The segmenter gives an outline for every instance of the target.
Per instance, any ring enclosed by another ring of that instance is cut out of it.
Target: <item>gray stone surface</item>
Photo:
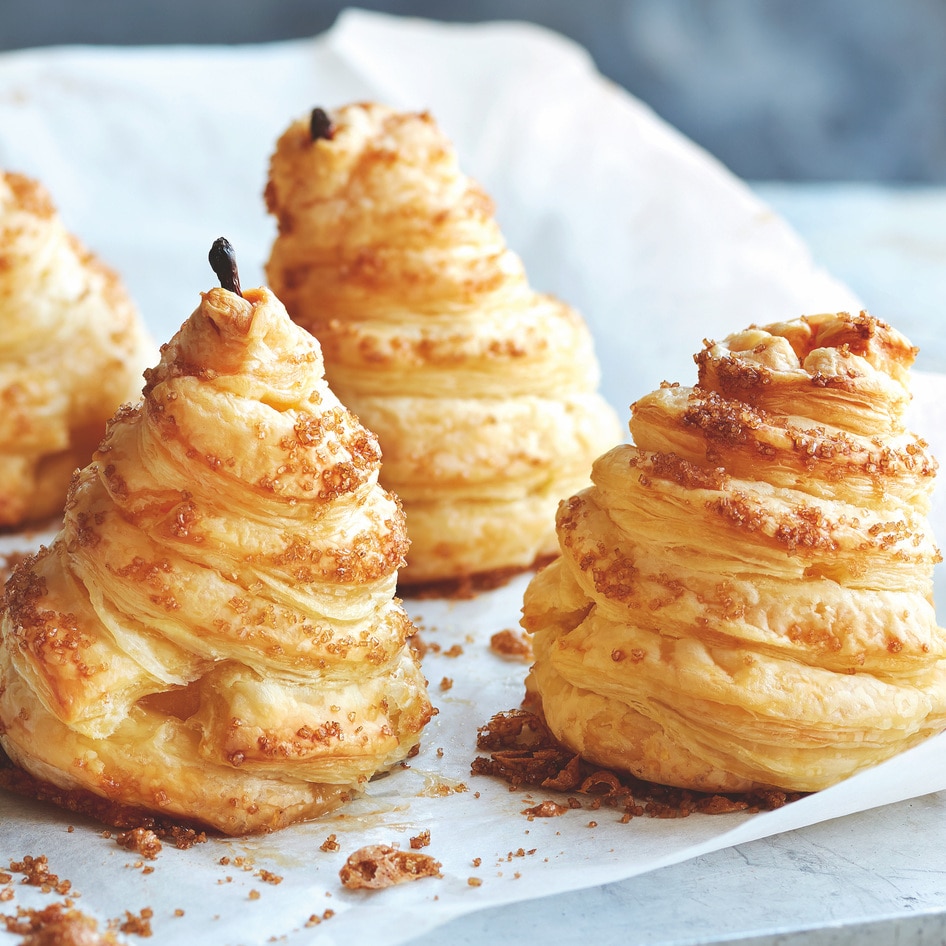
[[[946,822],[946,795],[939,793],[727,849],[621,882],[505,906],[461,918],[412,941],[410,946],[516,946],[527,941],[565,946],[794,946],[939,946],[946,942]]]
[[[946,182],[946,38],[946,5],[940,0],[670,0],[464,0],[362,0],[357,6],[399,14],[468,22],[487,19],[521,19],[543,24],[577,40],[591,52],[601,70],[645,101],[743,177],[760,180],[858,180]],[[67,43],[242,43],[313,35],[329,27],[345,4],[336,0],[170,0],[158,3],[117,0],[4,0],[0,5],[0,49]]]

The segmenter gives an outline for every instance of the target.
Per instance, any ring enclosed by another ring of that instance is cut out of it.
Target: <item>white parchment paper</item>
[[[274,229],[261,201],[269,153],[283,127],[312,108],[366,99],[431,111],[455,142],[465,167],[493,194],[508,241],[524,258],[534,285],[566,298],[583,311],[597,339],[605,394],[625,418],[629,403],[664,380],[694,381],[692,355],[704,341],[756,322],[860,305],[850,290],[816,268],[800,239],[728,172],[625,93],[601,79],[584,52],[552,34],[520,24],[449,26],[351,11],[323,36],[305,41],[233,48],[64,49],[0,55],[0,166],[37,176],[48,186],[69,227],[124,276],[158,343],[170,337],[214,280],[206,258],[212,239],[224,234],[236,247],[244,286],[259,284]],[[939,738],[854,779],[773,813],[662,820],[640,818],[621,825],[614,811],[573,811],[559,818],[528,820],[521,811],[549,795],[508,791],[504,784],[470,775],[477,727],[520,702],[525,667],[489,652],[489,635],[517,624],[526,575],[504,588],[469,600],[407,602],[426,642],[440,646],[424,662],[439,711],[412,766],[371,784],[365,797],[326,820],[260,838],[212,841],[182,852],[166,846],[149,872],[96,825],[26,800],[0,793],[0,870],[27,855],[47,854],[51,870],[72,881],[79,908],[105,923],[150,908],[154,944],[191,941],[209,944],[401,943],[466,911],[624,878],[730,845],[945,788],[946,764]],[[337,873],[348,854],[366,843],[408,844],[422,830],[430,830],[429,852],[443,863],[443,877],[375,893],[346,892]],[[946,378],[916,375],[914,425],[945,455]],[[58,898],[18,884],[3,914]],[[0,537],[0,554],[37,546],[49,534]],[[941,500],[933,512],[938,534],[946,533]],[[320,850],[329,834],[336,834],[339,851]]]

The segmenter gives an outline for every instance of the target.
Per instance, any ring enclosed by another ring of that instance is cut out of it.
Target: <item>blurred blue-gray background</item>
[[[364,0],[353,5],[394,14],[464,22],[514,18],[542,24],[575,39],[589,50],[601,71],[644,101],[742,177],[751,180],[943,183],[946,178],[946,4],[942,0],[557,0]],[[329,28],[345,3],[321,0],[0,0],[0,50],[64,44],[246,43],[310,36]]]

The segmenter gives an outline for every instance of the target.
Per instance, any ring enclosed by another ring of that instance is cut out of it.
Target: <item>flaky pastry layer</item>
[[[0,528],[41,520],[61,512],[72,472],[86,463],[104,433],[107,420],[121,403],[139,399],[142,372],[154,354],[140,316],[116,275],[67,232],[42,184],[16,173],[0,173],[0,485]]]
[[[63,528],[53,543],[14,571],[5,592],[0,634],[0,741],[12,760],[39,778],[68,789],[84,789],[125,805],[200,821],[230,834],[266,830],[320,814],[352,796],[371,776],[407,756],[432,713],[424,678],[407,642],[414,629],[393,592],[407,546],[403,514],[396,499],[378,486],[378,442],[338,400],[325,382],[319,344],[294,323],[269,290],[249,290],[244,297],[214,288],[146,373],[143,403],[119,410],[91,463],[73,478]]]
[[[914,744],[946,726],[946,635],[937,624],[932,598],[932,568],[940,559],[927,518],[936,465],[924,441],[903,427],[903,412],[909,400],[908,371],[916,352],[898,332],[870,315],[839,313],[750,328],[698,353],[699,381],[694,388],[666,385],[632,404],[632,445],[617,446],[594,462],[591,486],[561,505],[556,522],[562,557],[534,579],[525,596],[523,626],[534,633],[535,661],[527,685],[538,697],[555,736],[591,760],[669,785],[711,791],[745,791],[766,786],[795,791],[819,790]]]
[[[327,376],[338,394],[379,437],[385,457],[382,482],[403,500],[412,544],[402,584],[425,584],[528,565],[555,549],[554,510],[559,500],[585,485],[592,459],[621,438],[615,415],[597,393],[598,367],[587,326],[573,308],[530,288],[520,259],[505,244],[488,195],[460,170],[454,148],[428,114],[401,113],[379,105],[359,103],[331,112],[331,133],[314,141],[309,121],[297,121],[281,136],[272,159],[266,199],[280,226],[266,272],[293,318],[319,338],[325,353]]]

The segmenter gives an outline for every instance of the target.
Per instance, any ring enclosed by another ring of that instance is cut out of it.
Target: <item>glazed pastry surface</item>
[[[909,400],[908,372],[917,351],[893,328],[865,313],[817,315],[740,332],[699,352],[697,386],[665,385],[632,405],[632,445],[618,446],[595,461],[591,486],[561,505],[556,523],[563,556],[534,579],[525,596],[523,626],[534,633],[536,660],[527,683],[557,737],[590,760],[657,782],[705,791],[743,791],[765,787],[799,791],[819,790],[923,740],[946,726],[946,634],[935,622],[931,569],[940,558],[927,519],[936,466],[924,441],[903,427],[903,412]]]
[[[412,544],[402,584],[421,584],[528,567],[537,559],[555,553],[554,510],[559,500],[585,485],[592,459],[622,438],[616,416],[597,393],[598,367],[587,326],[572,307],[530,288],[520,259],[506,246],[487,194],[460,170],[454,149],[429,114],[403,113],[378,105],[360,103],[330,113],[330,131],[314,140],[310,121],[297,121],[281,136],[272,159],[266,198],[279,226],[266,275],[294,319],[321,340],[329,381],[345,403],[379,436],[384,456],[383,483],[403,500]]]
[[[138,313],[117,277],[67,232],[43,185],[20,174],[0,172],[0,485],[0,529],[42,520],[61,512],[72,472],[87,462],[105,430],[106,422],[120,404],[139,398],[142,371],[153,359],[153,349]]]
[[[319,344],[290,320],[280,302],[266,288],[239,294],[214,288],[167,346],[156,368],[147,370],[143,404],[119,410],[93,460],[72,481],[63,529],[52,544],[14,571],[6,589],[0,634],[0,742],[13,761],[41,780],[161,814],[195,819],[230,834],[273,829],[329,811],[411,750],[432,713],[423,677],[407,642],[414,629],[393,592],[407,546],[403,516],[396,500],[377,484],[380,456],[377,441],[338,400],[325,382]]]

